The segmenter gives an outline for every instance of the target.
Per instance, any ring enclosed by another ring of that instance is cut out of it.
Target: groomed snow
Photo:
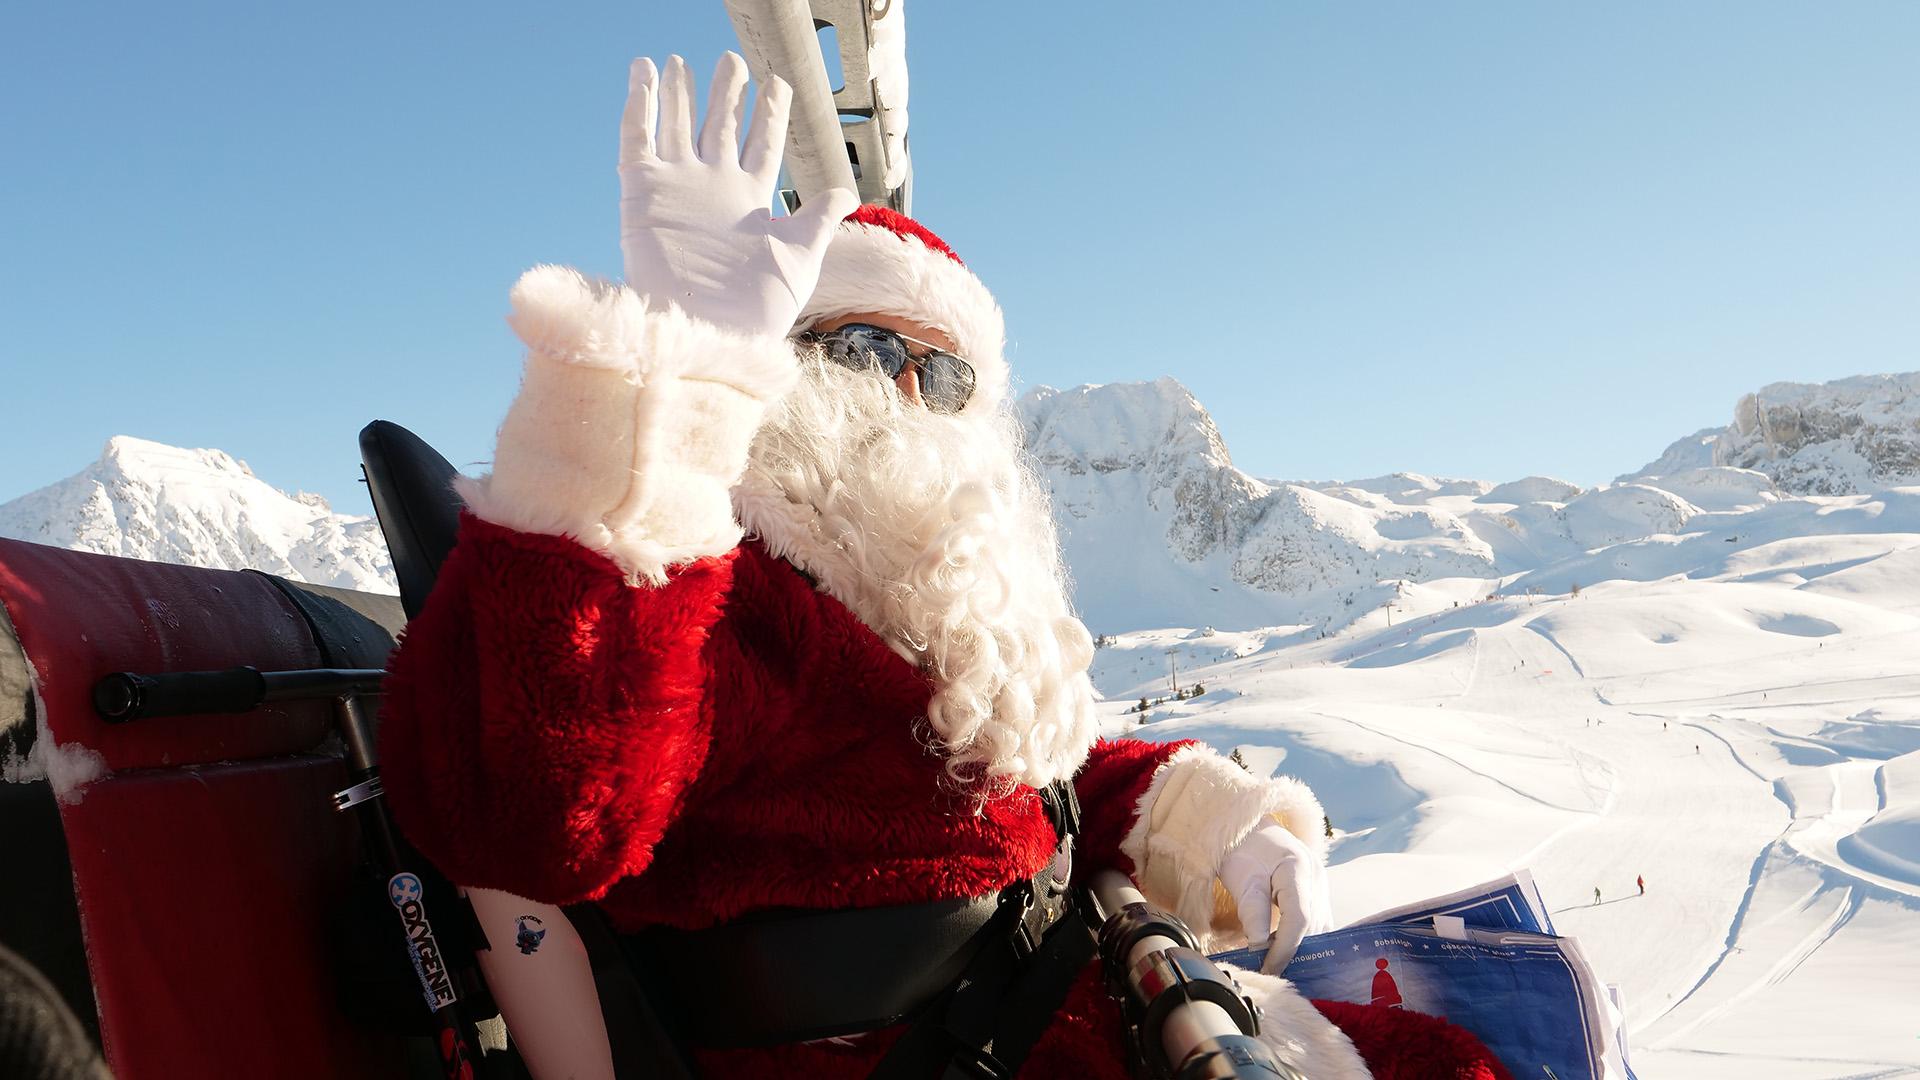
[[[1199,738],[1263,771],[1301,775],[1321,795],[1337,832],[1331,884],[1341,920],[1529,867],[1561,928],[1579,939],[1602,979],[1622,986],[1634,1067],[1642,1077],[1842,1078],[1920,1074],[1920,663],[1920,567],[1909,509],[1920,490],[1823,501],[1775,521],[1771,503],[1728,545],[1720,533],[1634,542],[1533,572],[1490,601],[1486,581],[1438,580],[1400,590],[1391,612],[1375,608],[1329,636],[1298,627],[1203,634],[1187,629],[1126,632],[1100,651],[1096,671],[1111,733],[1160,740]],[[1153,706],[1144,725],[1129,707],[1168,694],[1170,657],[1182,685],[1203,684],[1203,696]],[[1775,536],[1790,525],[1842,525],[1827,535]],[[1521,581],[1582,583],[1529,594]]]

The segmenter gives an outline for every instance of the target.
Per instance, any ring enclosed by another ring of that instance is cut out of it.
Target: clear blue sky
[[[1190,5],[1183,23],[1158,4],[1043,4],[908,0],[918,215],[947,236],[996,290],[1008,312],[1018,379],[1058,385],[1178,376],[1215,415],[1240,466],[1268,478],[1349,478],[1402,469],[1500,480],[1538,471],[1590,484],[1639,465],[1675,437],[1728,419],[1737,395],[1768,382],[1920,368],[1920,3],[1250,3]],[[313,490],[361,513],[354,432],[373,416],[412,425],[460,464],[482,460],[516,383],[520,357],[500,317],[514,276],[541,260],[618,273],[613,153],[627,58],[680,51],[703,72],[733,39],[721,3],[16,3],[0,22],[0,500],[78,471],[113,433],[233,451],[278,486]]]

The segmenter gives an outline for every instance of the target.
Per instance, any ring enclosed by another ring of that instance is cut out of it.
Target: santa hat
[[[909,319],[945,331],[956,343],[956,352],[970,363],[976,373],[976,389],[961,414],[974,416],[992,413],[1005,396],[1009,372],[1004,357],[1004,319],[991,294],[948,245],[930,230],[903,214],[881,206],[864,204],[842,221],[828,247],[818,283],[796,323],[801,329],[823,320],[856,313],[886,314]]]

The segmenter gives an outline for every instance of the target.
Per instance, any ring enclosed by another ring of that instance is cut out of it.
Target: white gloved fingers
[[[658,73],[653,61],[643,57],[633,61],[630,67],[628,95],[622,117],[618,163],[624,165],[655,158],[654,133],[658,116]]]
[[[777,178],[788,128],[792,94],[790,84],[775,75],[760,87],[741,160],[742,167],[764,189],[770,191]]]
[[[705,123],[698,132],[700,154],[695,153],[694,87],[684,58],[670,56],[652,93],[641,69],[623,132],[627,158],[619,168],[622,257],[627,282],[653,311],[670,305],[708,324],[753,337],[784,337],[817,283],[826,248],[836,226],[859,202],[853,191],[808,192],[807,205],[792,217],[774,218],[769,207],[786,133],[791,91],[775,79],[767,83],[743,152],[735,148],[744,114],[746,64],[731,53],[717,65]],[[650,98],[657,104],[650,156],[642,152]]]
[[[692,142],[694,126],[694,87],[688,66],[683,58],[677,54],[669,57],[660,87],[659,124],[655,151],[663,161],[682,161],[695,156]]]
[[[797,213],[771,222],[771,228],[778,239],[810,253],[817,277],[818,253],[823,250],[838,224],[861,204],[858,194],[851,189],[833,188],[816,194],[806,200]],[[813,282],[809,280],[804,291],[795,289],[802,298],[811,295]]]
[[[1279,918],[1268,941],[1268,951],[1262,963],[1261,970],[1272,975],[1283,971],[1296,953],[1303,938],[1308,933],[1309,919],[1307,911],[1301,904],[1296,882],[1291,884],[1281,879],[1280,875],[1290,873],[1284,866],[1277,874],[1273,883],[1272,898],[1279,911]]]
[[[1269,837],[1277,851],[1269,881],[1272,900],[1280,914],[1261,970],[1278,974],[1293,957],[1305,935],[1313,931],[1317,917],[1324,919],[1325,899],[1325,878],[1319,861],[1300,839],[1287,831],[1276,827],[1275,834]]]
[[[851,189],[833,188],[819,193],[807,199],[796,214],[769,220],[767,224],[772,242],[769,250],[792,294],[795,315],[817,285],[826,249],[838,224],[860,204],[858,194]]]
[[[709,165],[734,164],[739,160],[738,135],[745,108],[745,89],[748,77],[745,61],[736,52],[728,51],[717,62],[709,92],[707,109],[699,140],[699,158]]]
[[[1258,877],[1250,877],[1243,880],[1233,894],[1236,909],[1249,946],[1257,948],[1270,937],[1273,923],[1273,899],[1271,889],[1266,880]]]
[[[1255,830],[1225,855],[1216,873],[1233,902],[1249,946],[1258,947],[1269,937],[1273,920],[1272,909],[1273,899],[1272,876],[1277,857],[1275,846],[1261,833],[1265,830]]]
[[[1221,861],[1218,874],[1236,905],[1250,947],[1268,946],[1263,971],[1278,972],[1291,960],[1302,939],[1325,913],[1325,879],[1316,854],[1298,837],[1275,822],[1256,828],[1233,847]]]

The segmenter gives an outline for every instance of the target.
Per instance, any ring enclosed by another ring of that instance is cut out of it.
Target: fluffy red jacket
[[[754,543],[677,568],[666,588],[630,587],[614,564],[565,538],[517,532],[469,516],[425,610],[409,626],[391,667],[381,745],[389,801],[405,835],[451,879],[558,904],[596,899],[618,928],[710,926],[762,908],[876,906],[991,893],[1040,869],[1057,840],[1034,791],[1022,790],[981,807],[944,782],[943,759],[915,736],[931,691],[927,679],[839,603]],[[1155,770],[1182,743],[1100,742],[1075,780],[1085,819],[1075,871],[1106,865],[1133,871],[1120,846]],[[1118,1013],[1089,969],[1033,1053],[1023,1074],[1125,1078]],[[702,1053],[702,1068],[723,1075],[863,1076],[891,1042],[891,1032],[848,1043]],[[1354,1027],[1376,1076],[1491,1076],[1452,1068],[1477,1056],[1408,1059],[1420,1072],[1396,1071],[1392,1016]]]

